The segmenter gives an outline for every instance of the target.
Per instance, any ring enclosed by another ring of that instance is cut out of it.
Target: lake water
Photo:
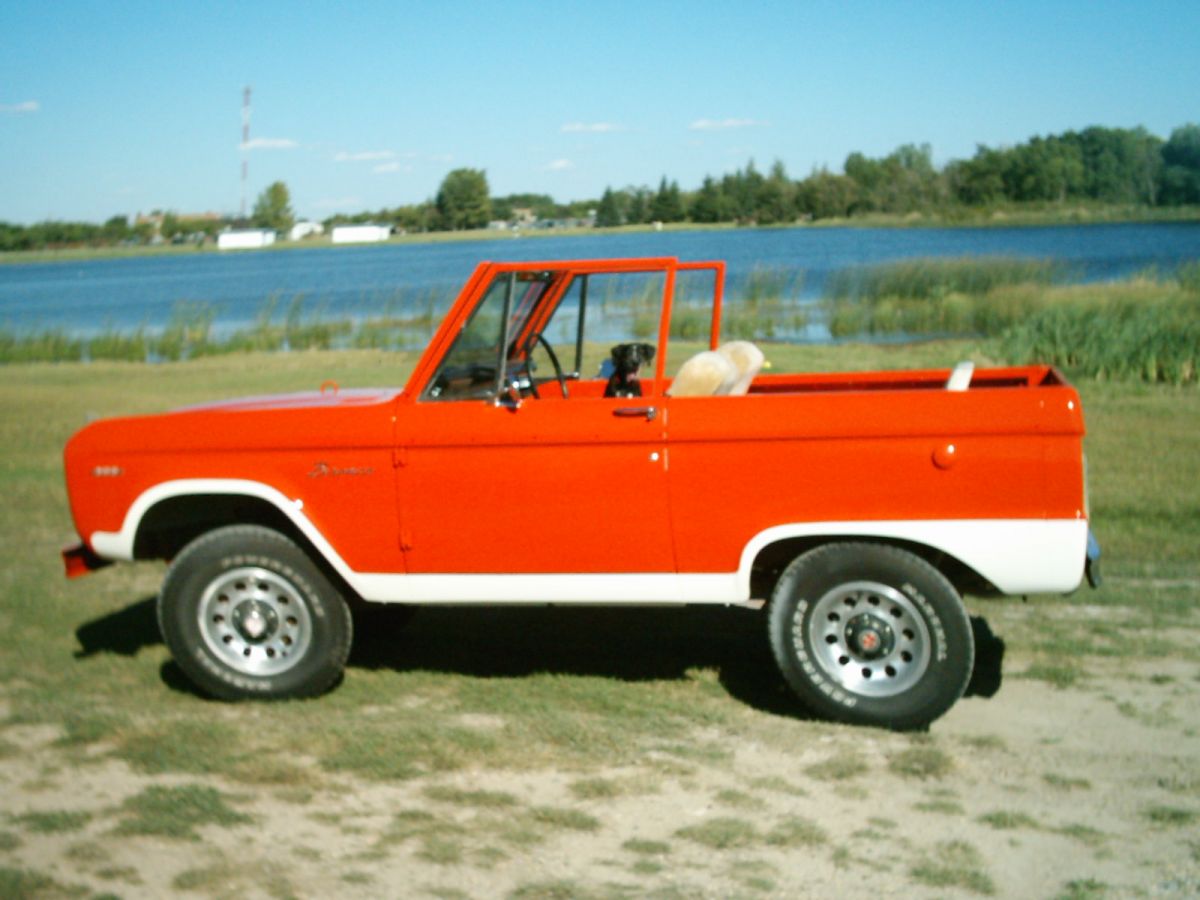
[[[215,330],[221,335],[253,323],[270,297],[278,298],[280,316],[295,295],[303,295],[306,313],[335,320],[445,308],[480,260],[540,260],[640,256],[675,256],[685,260],[724,259],[728,265],[728,295],[735,300],[747,276],[758,267],[801,273],[799,303],[814,302],[829,274],[844,268],[916,257],[1007,256],[1057,260],[1065,263],[1076,281],[1117,279],[1153,267],[1167,274],[1183,262],[1200,257],[1200,223],[1006,228],[889,229],[871,228],[742,229],[528,238],[501,237],[475,241],[187,255],[29,264],[0,264],[0,329],[21,333],[55,328],[80,337],[108,330],[158,329],[167,323],[179,301],[203,302],[216,310]],[[820,340],[820,328],[798,337]]]

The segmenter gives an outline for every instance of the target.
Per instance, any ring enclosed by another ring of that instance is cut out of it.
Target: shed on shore
[[[244,230],[232,230],[223,232],[218,235],[217,245],[219,250],[256,249],[272,245],[276,239],[276,233],[269,229],[246,229]]]

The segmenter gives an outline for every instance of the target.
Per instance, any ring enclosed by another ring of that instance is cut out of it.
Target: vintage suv
[[[66,479],[79,543],[62,552],[70,576],[116,560],[169,559],[157,608],[161,631],[179,665],[202,690],[221,698],[281,698],[321,694],[340,678],[352,640],[348,601],[400,604],[717,604],[763,610],[770,645],[784,679],[809,707],[827,717],[897,728],[924,727],[959,699],[973,670],[973,634],[961,593],[1069,592],[1094,571],[1081,443],[1085,427],[1078,394],[1047,366],[842,374],[761,373],[762,353],[746,341],[720,348],[724,263],[650,259],[479,264],[402,389],[340,390],[329,381],[318,392],[242,399],[143,417],[97,421],[78,431],[65,448]],[[711,349],[697,353],[674,336],[699,330]]]

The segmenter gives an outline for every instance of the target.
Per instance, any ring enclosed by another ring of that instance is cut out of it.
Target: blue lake
[[[1200,223],[1001,228],[893,229],[866,228],[741,229],[527,238],[502,237],[477,241],[181,255],[72,262],[0,265],[0,328],[20,333],[55,328],[80,337],[107,330],[161,329],[180,301],[203,302],[216,310],[215,331],[225,333],[253,323],[271,297],[278,298],[280,316],[295,295],[303,295],[307,315],[339,319],[445,308],[479,261],[645,256],[675,256],[687,260],[722,259],[728,263],[730,298],[736,300],[740,286],[755,268],[801,273],[800,303],[815,300],[829,274],[843,268],[916,257],[1006,256],[1057,260],[1065,263],[1076,281],[1117,279],[1153,267],[1168,274],[1183,262],[1200,257]],[[801,337],[820,339],[816,331]]]

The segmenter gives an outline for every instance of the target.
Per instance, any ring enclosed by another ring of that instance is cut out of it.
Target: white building
[[[276,239],[276,233],[269,229],[228,230],[219,234],[217,245],[219,250],[256,249],[272,245]]]
[[[333,228],[331,234],[333,244],[379,242],[387,241],[391,234],[391,227],[386,225],[364,224],[362,225],[340,225]]]
[[[313,235],[319,235],[324,233],[324,227],[321,223],[309,221],[301,221],[293,225],[288,234],[289,241],[298,241]]]

